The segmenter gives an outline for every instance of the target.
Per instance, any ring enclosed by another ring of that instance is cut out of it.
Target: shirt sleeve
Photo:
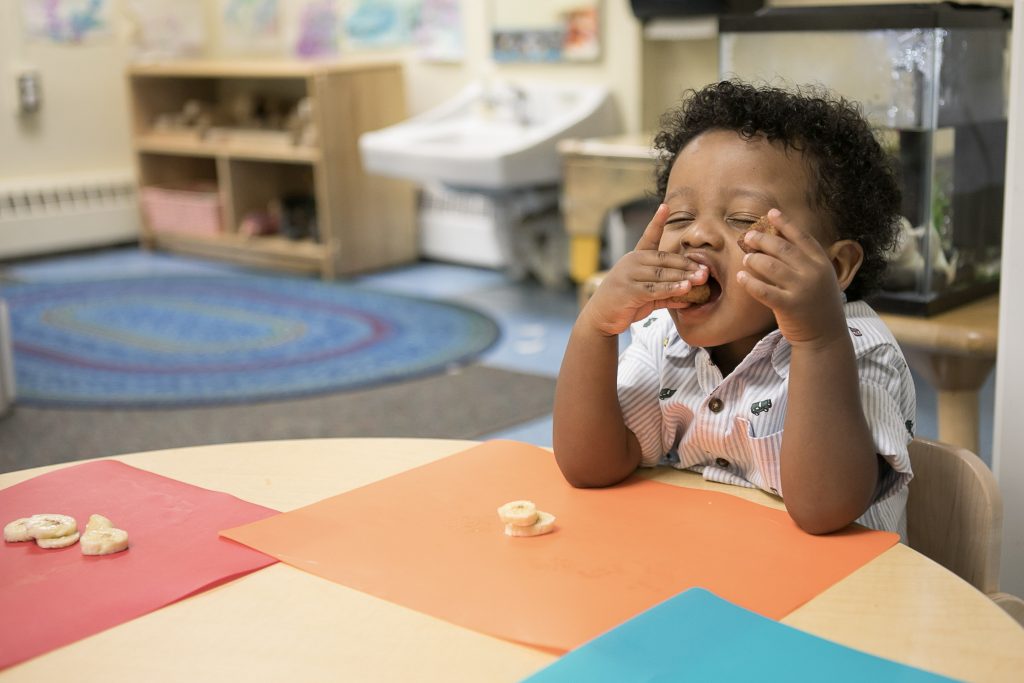
[[[877,453],[885,459],[890,468],[880,480],[874,499],[876,503],[902,490],[913,477],[907,448],[912,438],[913,421],[916,414],[916,402],[912,377],[901,352],[893,344],[880,344],[873,347],[857,358],[862,407],[872,435]]]
[[[651,467],[657,465],[665,451],[662,436],[662,417],[659,403],[660,377],[656,348],[660,351],[661,344],[654,345],[661,335],[651,330],[659,325],[643,328],[639,322],[632,326],[632,341],[620,357],[617,378],[618,399],[626,427],[638,438],[642,452],[640,466]]]

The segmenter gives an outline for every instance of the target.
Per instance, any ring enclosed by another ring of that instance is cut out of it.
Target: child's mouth
[[[708,279],[706,283],[709,287],[710,291],[710,297],[706,303],[713,303],[721,297],[723,289],[717,279],[709,275]]]
[[[702,307],[716,302],[722,296],[722,288],[718,280],[709,274],[708,278],[704,284],[710,292],[707,299],[701,303],[692,304],[693,307]]]

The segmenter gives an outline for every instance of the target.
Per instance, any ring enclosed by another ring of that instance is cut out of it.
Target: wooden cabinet
[[[411,183],[365,174],[360,159],[358,139],[361,133],[396,123],[407,117],[401,64],[381,61],[341,61],[328,63],[201,61],[133,65],[128,72],[137,173],[144,203],[142,242],[148,246],[293,271],[319,272],[325,279],[415,261],[417,254],[415,192]],[[160,214],[161,220],[153,221],[145,188],[160,188],[175,191],[203,188],[211,200],[219,200],[219,225],[198,230],[188,223],[187,211],[179,219],[173,210]],[[251,216],[273,216],[283,200],[299,197],[315,213],[315,230],[303,237],[295,232],[257,235],[239,228]],[[294,121],[307,123],[301,128],[282,124],[290,111]],[[247,126],[238,123],[248,114],[259,124]],[[302,103],[304,118],[296,119],[293,112]]]

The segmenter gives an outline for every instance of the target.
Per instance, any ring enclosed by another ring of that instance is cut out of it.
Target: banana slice
[[[516,537],[526,537],[542,535],[553,531],[556,518],[553,514],[537,510],[537,519],[534,524],[527,526],[519,526],[506,523],[504,533],[509,536]]]
[[[532,501],[526,500],[517,500],[504,504],[496,510],[502,522],[509,525],[526,527],[536,523],[538,516],[536,506]]]
[[[52,549],[68,547],[78,541],[80,536],[78,532],[74,530],[71,534],[59,537],[45,538],[36,538],[36,542],[39,547],[46,549]]]
[[[128,534],[124,530],[112,527],[89,529],[82,535],[80,544],[82,555],[105,555],[120,552],[128,548]]]
[[[28,518],[20,518],[5,525],[3,533],[4,541],[9,542],[19,542],[30,541],[34,538],[27,528]]]
[[[84,531],[87,532],[98,529],[113,528],[113,523],[107,518],[101,515],[95,514],[91,515]]]
[[[54,514],[37,514],[28,518],[25,526],[34,539],[50,539],[68,536],[77,532],[77,524],[74,518],[66,515]]]

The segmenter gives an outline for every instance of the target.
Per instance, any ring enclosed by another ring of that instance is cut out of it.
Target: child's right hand
[[[661,204],[632,252],[625,255],[611,268],[581,313],[581,317],[603,334],[611,336],[625,332],[632,323],[643,319],[659,308],[684,308],[691,305],[680,298],[694,286],[706,283],[708,276],[707,268],[678,253],[661,251],[659,247],[669,210],[667,205]]]

